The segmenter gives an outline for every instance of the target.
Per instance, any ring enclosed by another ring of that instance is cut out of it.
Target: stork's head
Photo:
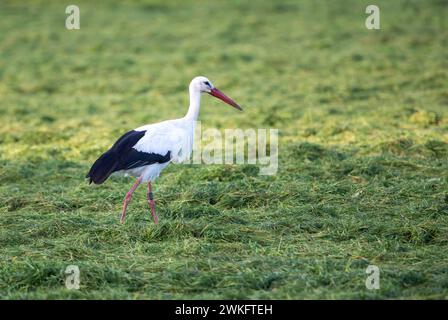
[[[198,91],[202,93],[204,92],[209,94],[242,111],[242,108],[235,102],[230,98],[223,93],[221,91],[214,87],[210,80],[209,81],[206,77],[200,76],[198,76],[193,79],[190,84],[190,90],[194,90]]]

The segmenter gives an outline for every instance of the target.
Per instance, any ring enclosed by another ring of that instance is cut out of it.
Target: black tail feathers
[[[107,180],[108,177],[114,172],[117,167],[119,160],[117,155],[114,151],[109,150],[98,158],[92,166],[89,172],[86,176],[86,178],[90,178],[89,185],[93,182],[96,184],[100,184]]]

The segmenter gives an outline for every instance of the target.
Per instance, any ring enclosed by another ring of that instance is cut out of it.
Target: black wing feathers
[[[164,163],[170,161],[170,151],[164,156],[154,153],[150,153],[140,152],[132,148],[124,159],[121,159],[119,167],[117,170],[131,169],[155,163]]]
[[[133,148],[144,135],[145,135],[146,131],[137,131],[133,130],[126,133],[117,140],[113,146],[96,160],[86,177],[90,179],[90,183],[100,184],[104,182],[113,172],[121,170],[131,169],[156,163],[164,163],[170,161],[170,152],[168,151],[166,155],[151,153],[140,152]]]

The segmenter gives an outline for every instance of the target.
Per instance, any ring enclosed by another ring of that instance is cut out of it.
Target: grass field
[[[95,5],[90,1],[0,1],[0,299],[30,298],[209,299],[353,299],[448,298],[448,1],[439,0],[425,1],[375,0],[381,11],[381,30],[367,30],[364,25],[367,1],[105,1]],[[188,83],[195,75],[205,75],[244,107],[242,114],[209,97],[204,97],[200,118],[204,128],[279,128],[279,170],[275,176],[260,176],[256,165],[170,165],[154,185],[160,225],[153,225],[142,187],[131,202],[125,225],[118,223],[122,200],[134,179],[113,177],[102,186],[89,186],[84,177],[93,161],[125,131],[147,123],[184,116],[188,105]],[[81,30],[65,30],[65,6],[76,3],[81,9]],[[80,290],[66,290],[64,270],[69,265],[78,265],[82,276]],[[366,290],[367,265],[380,267],[380,290]]]

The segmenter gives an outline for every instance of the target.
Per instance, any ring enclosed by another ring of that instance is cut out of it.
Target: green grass
[[[87,1],[75,1],[81,10],[81,30],[65,30],[65,3],[58,1],[0,1],[0,298],[198,299],[243,298],[255,299],[448,298],[448,54],[447,1],[376,0],[381,10],[381,30],[371,32],[364,27],[366,1],[172,1],[110,1],[95,5]],[[154,226],[141,188],[130,205],[126,224],[118,224],[123,197],[134,180],[113,178],[100,186],[89,186],[84,177],[93,161],[125,131],[143,124],[183,116],[188,105],[187,86],[192,77],[202,74],[246,108],[241,114],[206,96],[200,116],[204,128],[280,128],[279,170],[276,176],[260,176],[255,166],[170,165],[154,185],[160,225]],[[81,290],[66,290],[64,268],[75,263],[81,270]],[[381,288],[373,291],[365,289],[366,268],[371,263],[381,270]]]

